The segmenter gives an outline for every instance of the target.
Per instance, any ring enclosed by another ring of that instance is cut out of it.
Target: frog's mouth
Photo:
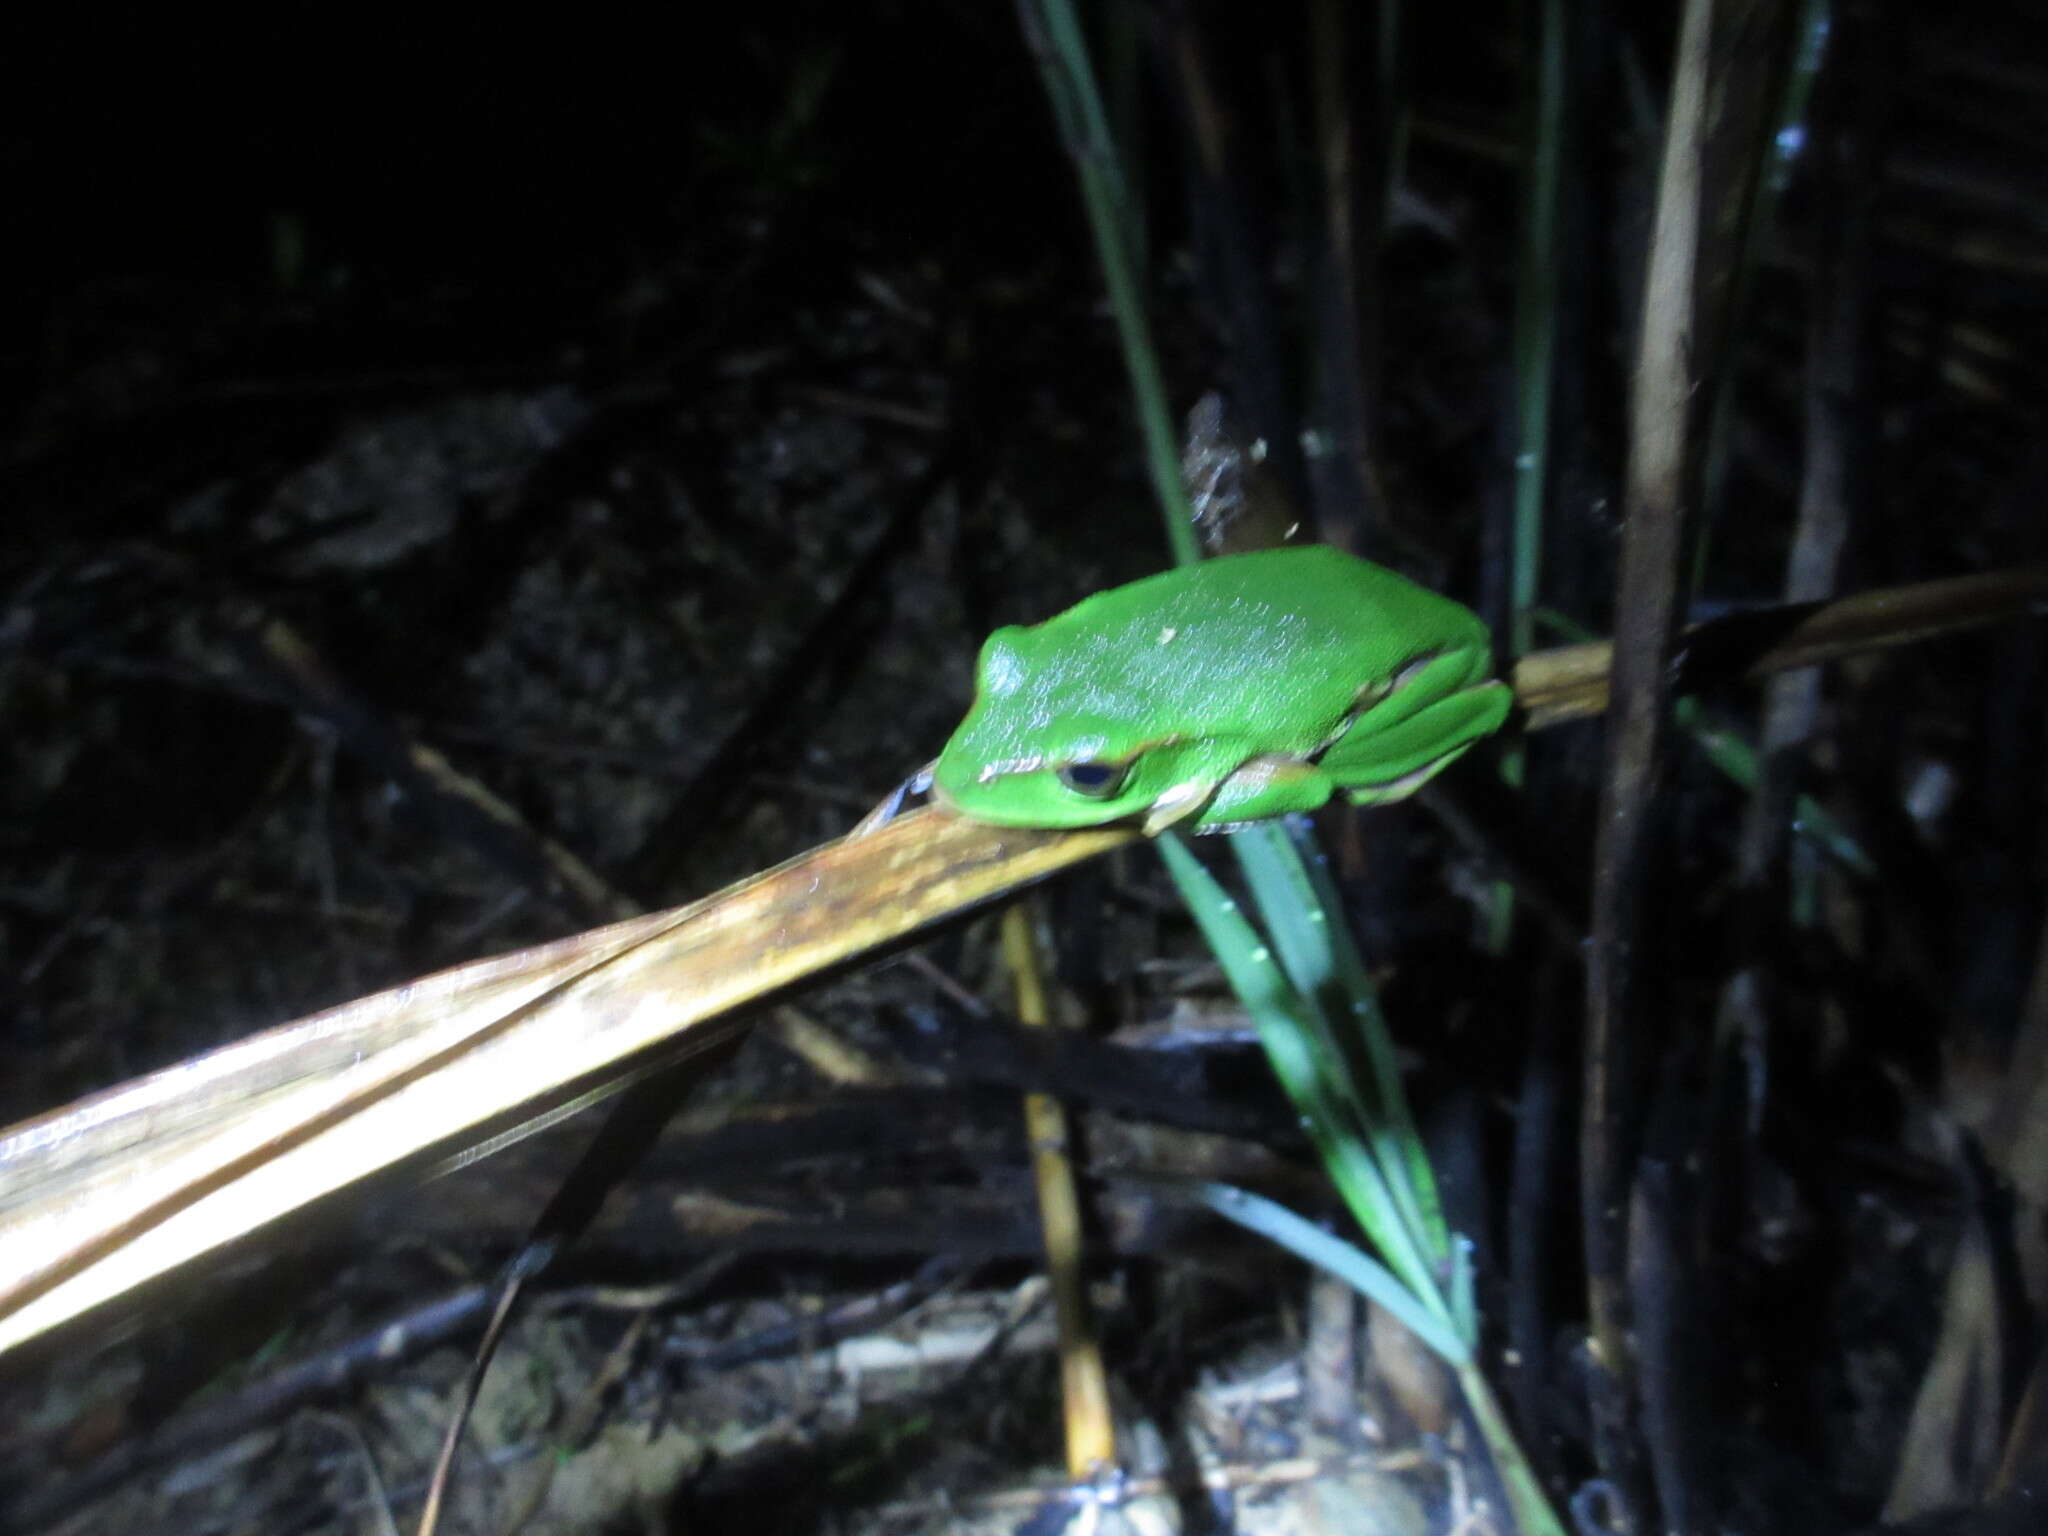
[[[1043,754],[989,761],[976,771],[976,782],[986,784],[1004,777],[1052,772],[1066,782],[1065,774],[1091,769],[1125,778],[1151,752],[1180,745],[1188,739],[1186,732],[1172,732],[1139,743],[1126,752],[1114,757],[1098,755],[1091,751],[1078,751],[1066,756],[1054,757]]]
[[[1047,759],[1042,755],[1028,757],[997,760],[983,764],[975,773],[975,782],[982,784],[991,783],[1000,778],[1042,772],[1047,765]]]

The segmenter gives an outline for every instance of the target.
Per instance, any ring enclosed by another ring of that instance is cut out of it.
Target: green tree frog
[[[1328,546],[1300,546],[1214,558],[1096,594],[1036,626],[999,628],[981,649],[974,703],[933,767],[936,798],[965,816],[1002,825],[1071,829],[1140,816],[1147,835],[1184,822],[1200,832],[1321,806],[1337,791],[1364,805],[1408,796],[1506,718],[1512,692],[1491,676],[1490,636],[1474,612],[1393,572]]]

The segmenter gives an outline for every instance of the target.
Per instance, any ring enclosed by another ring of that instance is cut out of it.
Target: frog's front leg
[[[864,816],[847,835],[848,841],[869,836],[898,817],[909,798],[930,795],[936,763],[928,763],[893,789],[887,796]]]
[[[1476,741],[1496,731],[1505,720],[1514,699],[1510,687],[1500,681],[1468,682],[1476,664],[1472,656],[1446,655],[1432,659],[1404,681],[1401,690],[1356,716],[1350,729],[1318,758],[1320,768],[1357,804],[1375,804],[1404,798],[1445,768]],[[1402,708],[1412,698],[1421,707]]]
[[[1219,785],[1195,823],[1197,831],[1220,831],[1269,817],[1314,810],[1325,804],[1338,785],[1322,768],[1299,757],[1275,754],[1252,758],[1239,766]]]

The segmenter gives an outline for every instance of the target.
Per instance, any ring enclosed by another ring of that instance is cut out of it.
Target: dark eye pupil
[[[1056,771],[1061,783],[1078,794],[1094,798],[1107,798],[1115,793],[1123,781],[1126,771],[1123,767],[1094,763],[1079,763],[1065,766]]]

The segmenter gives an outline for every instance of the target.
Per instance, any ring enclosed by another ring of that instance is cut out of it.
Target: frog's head
[[[1177,734],[1152,731],[1104,679],[1081,678],[1073,668],[1047,664],[1037,650],[1038,630],[1010,627],[991,634],[980,656],[976,699],[934,766],[933,784],[937,800],[965,816],[999,825],[1066,829],[1100,825],[1142,815],[1149,833],[1199,811],[1243,751],[1227,743],[1190,741]]]

